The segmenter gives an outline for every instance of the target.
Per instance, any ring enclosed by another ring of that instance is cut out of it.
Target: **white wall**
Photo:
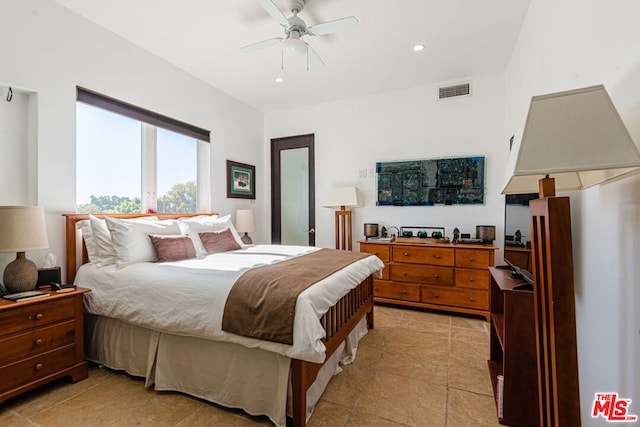
[[[631,413],[640,414],[640,337],[640,292],[637,288],[640,283],[640,175],[577,193],[571,193],[580,385],[582,420],[584,425],[602,425],[602,419],[593,420],[590,413],[595,392],[618,392],[622,398],[632,399]],[[533,0],[507,70],[507,131],[520,136],[530,96],[597,84],[604,84],[636,143],[640,142],[640,27],[636,24],[640,11],[640,3],[635,0],[616,0],[608,2],[593,0]]]
[[[228,159],[256,165],[258,174],[262,164],[263,114],[234,99],[177,68],[49,0],[13,0],[0,3],[0,15],[5,18],[0,26],[0,40],[4,40],[0,62],[0,81],[31,90],[37,94],[37,124],[29,132],[37,133],[37,178],[31,188],[22,190],[29,194],[21,201],[19,196],[0,197],[0,204],[35,202],[45,207],[50,249],[28,255],[38,264],[50,250],[62,262],[64,254],[62,213],[75,211],[75,108],[76,84],[139,106],[195,125],[211,131],[211,203],[213,211],[235,214],[236,208],[254,208],[259,223],[265,221],[265,181],[257,180],[257,204],[251,204],[248,200],[227,199],[225,163]],[[0,137],[0,149],[17,160],[26,141]],[[266,241],[265,227],[258,227],[260,231],[252,234],[256,242]],[[3,128],[13,121],[1,109],[0,124]],[[29,161],[22,159],[18,164],[26,170],[30,167]],[[37,200],[30,200],[37,193]]]
[[[503,181],[506,159],[508,155],[508,139],[504,133],[504,75],[471,76],[473,96],[437,101],[437,85],[422,86],[400,91],[301,108],[265,114],[265,158],[268,158],[271,138],[311,133],[315,134],[316,196],[316,246],[330,247],[334,245],[334,215],[332,210],[320,207],[327,188],[356,185],[363,195],[364,207],[353,209],[354,235],[356,239],[364,238],[363,223],[373,222],[388,226],[444,226],[449,237],[456,226],[463,232],[475,233],[475,224],[495,224],[502,243],[504,216],[504,197],[500,195],[500,185]],[[399,207],[385,206],[376,208],[375,175],[364,179],[359,178],[359,170],[374,170],[376,162],[385,161],[461,156],[486,155],[486,197],[484,205],[470,206]]]

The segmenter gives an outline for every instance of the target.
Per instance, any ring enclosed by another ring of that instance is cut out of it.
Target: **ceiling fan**
[[[283,54],[285,52],[293,56],[301,56],[306,54],[307,58],[307,69],[312,68],[321,67],[325,65],[322,60],[311,46],[302,39],[303,36],[318,36],[325,35],[356,28],[359,22],[354,16],[342,18],[311,26],[307,26],[305,22],[296,15],[303,10],[305,4],[305,0],[289,0],[289,8],[293,16],[287,18],[271,0],[258,0],[258,2],[283,28],[285,33],[285,37],[277,37],[265,40],[242,47],[240,51],[247,53],[273,45],[281,44]],[[284,56],[282,53],[282,64],[284,64]]]

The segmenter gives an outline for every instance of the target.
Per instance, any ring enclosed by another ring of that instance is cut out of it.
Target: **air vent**
[[[453,97],[463,96],[470,95],[470,83],[463,83],[465,84],[452,85],[454,86],[440,87],[439,90],[439,99],[445,99]]]

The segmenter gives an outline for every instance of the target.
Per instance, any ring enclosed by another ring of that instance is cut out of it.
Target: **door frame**
[[[272,244],[281,244],[281,194],[280,153],[282,150],[302,148],[308,148],[309,186],[309,230],[315,230],[315,193],[314,134],[306,134],[287,137],[271,139],[271,216],[272,220],[271,229],[271,240]],[[315,246],[315,232],[309,232],[309,246]]]

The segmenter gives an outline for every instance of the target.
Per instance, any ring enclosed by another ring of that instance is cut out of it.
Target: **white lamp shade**
[[[332,208],[339,208],[343,206],[348,207],[360,207],[361,205],[358,188],[356,187],[342,187],[340,188],[330,188],[325,194],[322,205],[323,207]]]
[[[48,248],[48,242],[43,208],[36,206],[0,206],[0,252],[23,252]]]
[[[255,222],[254,211],[251,209],[247,209],[243,210],[237,210],[236,215],[236,227],[237,231],[246,233],[250,232],[254,232],[256,227]]]
[[[585,189],[640,169],[640,153],[605,89],[602,85],[533,97],[531,101],[521,141],[516,141],[509,159],[506,178],[502,193],[507,194],[538,192],[538,180],[548,175],[555,179],[556,190],[564,191]]]

